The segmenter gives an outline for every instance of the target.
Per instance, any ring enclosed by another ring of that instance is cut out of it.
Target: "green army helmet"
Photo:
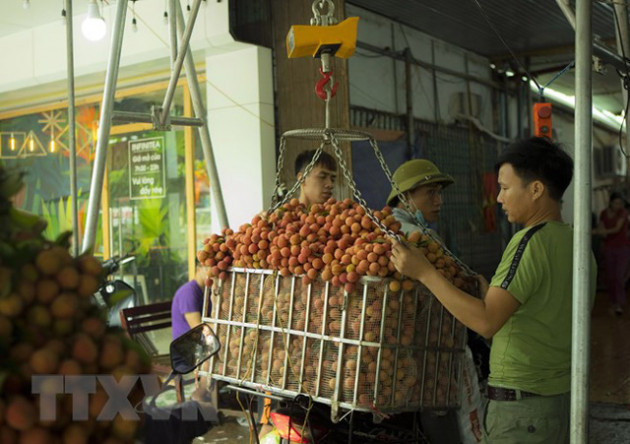
[[[454,183],[454,179],[450,175],[442,173],[435,164],[428,160],[424,159],[413,159],[404,163],[396,169],[393,175],[393,181],[397,184],[401,194],[416,188],[416,187],[435,183],[440,183],[445,187]],[[392,185],[392,189],[387,199],[386,204],[392,207],[398,197],[397,192]]]

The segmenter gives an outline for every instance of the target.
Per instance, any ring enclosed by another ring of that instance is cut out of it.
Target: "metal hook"
[[[316,84],[315,89],[317,96],[323,100],[327,100],[329,98],[326,89],[330,92],[330,97],[334,97],[337,91],[338,86],[338,82],[334,82],[333,75],[332,71],[324,73],[320,67],[320,73],[323,77]],[[330,83],[333,83],[331,88]]]

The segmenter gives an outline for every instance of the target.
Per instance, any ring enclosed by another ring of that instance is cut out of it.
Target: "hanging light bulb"
[[[54,153],[55,151],[56,146],[55,145],[55,140],[53,139],[50,140],[49,149],[50,153]]]
[[[135,8],[136,0],[132,0],[132,16],[133,14],[132,21],[132,30],[135,32],[137,32],[137,21],[136,17]]]
[[[106,33],[106,24],[100,13],[98,5],[95,0],[90,0],[88,7],[87,16],[81,25],[82,33],[87,40],[94,41],[102,40]]]
[[[15,151],[15,141],[16,143],[13,132],[11,134],[9,142],[10,148],[11,151]]]
[[[34,139],[32,135],[29,142],[29,149],[32,153],[34,150]]]

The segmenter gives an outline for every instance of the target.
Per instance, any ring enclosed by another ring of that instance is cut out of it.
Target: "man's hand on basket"
[[[426,274],[436,270],[420,250],[403,244],[392,238],[393,249],[392,247],[392,254],[390,259],[396,268],[398,272],[410,278],[422,281]]]

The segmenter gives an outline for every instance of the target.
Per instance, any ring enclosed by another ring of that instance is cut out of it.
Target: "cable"
[[[472,0],[475,2],[487,23],[492,30],[500,40],[505,47],[522,70],[527,74],[529,78],[533,80],[539,90],[543,90],[540,85],[537,81],[529,72],[520,61],[512,50],[494,26],[485,12],[478,0]]]
[[[358,50],[355,50],[355,54],[361,57],[368,58],[378,58],[387,57],[386,55],[380,54],[369,54],[357,51]]]
[[[252,434],[253,432],[253,428],[252,421],[244,406],[243,405],[240,400],[239,393],[237,390],[236,397],[237,401],[242,411],[245,415],[246,419],[248,423],[249,431],[250,431],[249,444],[253,444]]]
[[[626,132],[628,127],[627,123],[629,106],[630,104],[629,96],[630,92],[629,88],[630,76],[630,71],[626,57],[625,49],[623,43],[623,39],[621,33],[619,19],[616,8],[612,8],[616,26],[619,42],[619,44],[622,54],[626,71],[625,75],[617,71],[621,78],[622,78],[623,86],[626,92],[626,102],[623,117],[626,123]],[[618,134],[620,150],[626,159],[630,157],[626,152],[623,146],[623,131],[624,121],[622,121],[620,125]]]
[[[253,396],[249,395],[249,404],[248,406],[251,419],[253,427],[254,434],[256,441],[257,444],[260,444],[257,427],[256,425],[256,421],[252,411],[252,408]]]

